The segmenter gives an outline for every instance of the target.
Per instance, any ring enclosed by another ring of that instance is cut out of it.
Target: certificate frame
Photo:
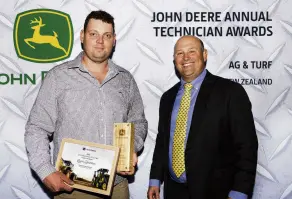
[[[60,149],[58,155],[55,167],[57,171],[61,172],[74,182],[73,188],[79,189],[100,194],[110,196],[112,191],[115,175],[117,168],[118,159],[119,155],[119,148],[114,146],[100,144],[68,138],[64,138],[61,143]],[[90,178],[92,174],[92,178]]]

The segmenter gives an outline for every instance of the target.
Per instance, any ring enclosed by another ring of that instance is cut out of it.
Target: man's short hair
[[[91,19],[101,20],[102,22],[107,23],[112,25],[113,29],[113,33],[115,33],[115,27],[114,20],[113,16],[106,12],[102,10],[97,10],[99,11],[92,11],[86,18],[84,24],[84,32],[85,32],[87,27],[90,20]]]

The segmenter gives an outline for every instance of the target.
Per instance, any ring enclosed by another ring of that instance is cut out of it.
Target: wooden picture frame
[[[78,140],[68,138],[64,138],[61,144],[60,149],[56,163],[56,169],[65,174],[69,178],[74,181],[74,185],[71,186],[75,188],[97,193],[105,195],[111,195],[113,184],[115,177],[117,166],[119,154],[119,148],[114,146],[100,144]]]

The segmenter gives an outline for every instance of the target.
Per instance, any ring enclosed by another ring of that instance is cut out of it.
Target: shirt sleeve
[[[249,197],[245,194],[237,191],[230,191],[229,195],[228,196],[232,199],[246,199]]]
[[[160,188],[161,182],[160,184],[160,180],[156,179],[150,179],[149,183],[149,187],[152,186],[156,186]]]
[[[37,174],[40,178],[42,180],[50,174],[56,171],[54,167],[51,162],[51,159],[49,143],[49,137],[52,136],[55,129],[55,124],[57,116],[56,90],[56,80],[55,76],[51,70],[46,76],[42,83],[41,87],[38,94],[30,113],[30,115],[26,124],[25,129],[24,139],[27,151],[30,166]]]
[[[147,120],[145,119],[144,108],[143,102],[137,85],[133,77],[131,78],[130,87],[130,101],[128,109],[129,110],[128,115],[128,122],[132,123],[134,124],[135,134],[135,142],[134,144],[135,148],[135,152],[138,152],[143,148],[145,139],[147,134],[148,124]]]

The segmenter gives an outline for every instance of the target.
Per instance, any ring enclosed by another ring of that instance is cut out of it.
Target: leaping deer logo
[[[29,43],[31,42],[39,44],[49,44],[54,47],[60,49],[66,54],[67,54],[66,50],[60,45],[57,37],[58,37],[57,33],[54,31],[53,30],[54,36],[50,35],[41,35],[40,32],[40,28],[46,25],[42,23],[42,19],[40,16],[38,21],[36,18],[33,21],[32,19],[30,24],[38,24],[30,28],[34,30],[33,36],[31,38],[27,38],[23,40],[32,48],[35,49],[35,47]]]

